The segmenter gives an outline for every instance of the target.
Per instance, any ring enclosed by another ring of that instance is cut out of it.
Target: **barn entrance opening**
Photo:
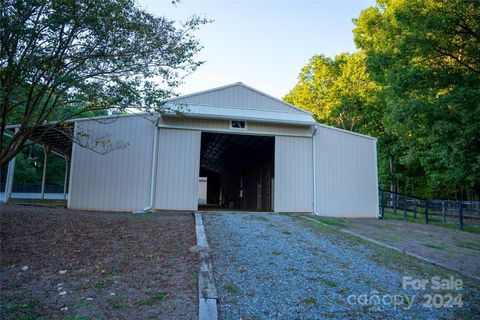
[[[199,185],[199,210],[206,210],[219,209],[217,210],[273,211],[274,159],[275,138],[270,136],[262,136],[203,132],[201,138],[200,170]]]

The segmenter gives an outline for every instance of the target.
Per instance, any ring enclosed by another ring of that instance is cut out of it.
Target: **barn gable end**
[[[243,109],[252,109],[266,111],[271,111],[292,113],[309,114],[310,113],[250,87],[240,82],[233,84],[200,92],[182,96],[170,100],[167,104],[174,105],[196,105],[219,106]]]

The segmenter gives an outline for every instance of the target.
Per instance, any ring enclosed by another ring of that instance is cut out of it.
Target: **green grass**
[[[94,288],[98,290],[101,290],[107,288],[109,284],[106,280],[102,280],[100,281],[95,284],[94,283]]]
[[[479,316],[470,311],[466,310],[455,310],[455,314],[456,318],[461,319],[476,319],[476,316]]]
[[[74,304],[67,305],[69,310],[90,309],[94,306],[92,301],[80,301],[78,302]]]
[[[454,230],[460,230],[460,226],[457,224],[453,224],[445,223],[438,221],[429,220],[428,224],[442,227]],[[422,213],[417,213],[417,219],[414,219],[411,215],[410,211],[405,221],[422,224],[425,224],[425,215]],[[398,211],[396,215],[392,213],[388,213],[386,212],[383,219],[390,220],[399,220],[404,221],[403,212]],[[480,234],[480,227],[464,225],[463,231],[469,232],[471,233]],[[433,219],[437,220],[440,218],[436,215]]]
[[[346,227],[346,224],[344,220],[338,218],[326,217],[317,216],[312,218],[328,225],[342,228]]]
[[[167,296],[163,294],[158,294],[153,297],[147,299],[141,300],[138,301],[137,304],[143,306],[150,306],[164,302],[167,298]]]
[[[198,282],[198,275],[197,271],[192,271],[191,276],[191,282],[192,286],[196,286]]]
[[[53,206],[66,207],[67,205],[67,201],[65,200],[45,199],[11,199],[10,201],[13,203],[23,205],[32,205],[49,206]]]
[[[38,301],[34,300],[27,301],[20,303],[16,303],[6,300],[2,300],[1,304],[6,316],[11,319],[32,320],[43,320],[48,318],[40,314],[35,310],[38,305]]]
[[[327,285],[328,287],[333,288],[337,287],[337,283],[329,279],[321,278],[320,277],[319,281]]]
[[[480,243],[478,243],[467,241],[459,241],[461,242],[457,242],[456,245],[458,247],[469,249],[478,250],[480,250]]]
[[[386,237],[387,240],[394,241],[398,241],[402,239],[399,235],[389,234],[387,234]]]
[[[447,278],[453,273],[450,270],[432,265],[426,262],[411,257],[401,252],[381,246],[351,235],[343,233],[337,230],[312,221],[304,220],[303,223],[307,226],[322,233],[323,234],[341,238],[345,246],[353,250],[358,250],[362,252],[379,265],[401,274],[414,274],[418,277],[430,278],[433,275],[437,275],[443,278]],[[480,281],[472,279],[473,286],[480,288]]]
[[[265,222],[269,221],[269,219],[263,216],[255,216],[254,220],[255,219],[257,221],[261,221]]]
[[[300,274],[298,270],[294,268],[287,268],[286,270],[294,275],[296,275]]]
[[[115,309],[122,309],[124,306],[123,299],[120,297],[116,297],[110,301],[110,306]]]
[[[86,320],[89,318],[85,316],[67,316],[62,319],[64,320]]]
[[[466,319],[472,314],[480,314],[480,308],[478,301],[478,297],[474,298],[473,292],[480,292],[480,281],[457,273],[448,269],[433,265],[424,261],[414,258],[396,250],[384,247],[352,235],[341,232],[337,229],[318,223],[304,219],[301,223],[315,232],[319,232],[322,237],[330,238],[335,242],[339,241],[344,246],[363,255],[370,260],[374,262],[379,266],[397,273],[401,275],[413,275],[418,279],[429,279],[434,276],[447,279],[452,275],[463,280],[464,288],[463,292],[464,300],[469,302],[468,307],[460,312],[463,315],[467,315]]]
[[[228,292],[234,294],[235,294],[239,293],[240,290],[239,289],[235,284],[232,283],[228,283],[224,285],[224,289]]]
[[[445,249],[441,246],[435,245],[436,244],[427,243],[423,243],[424,246],[429,248],[442,250]]]
[[[317,304],[317,300],[313,297],[309,297],[302,300],[302,302],[306,305],[315,305]]]

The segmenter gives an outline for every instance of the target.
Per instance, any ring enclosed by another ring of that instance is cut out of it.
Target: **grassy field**
[[[403,220],[414,223],[425,224],[425,215],[422,213],[417,213],[417,218],[415,219],[410,212],[405,219],[403,212],[399,211],[398,210],[397,214],[389,213],[386,212],[383,219],[390,220]],[[460,230],[460,226],[459,226],[458,222],[452,223],[444,223],[441,221],[441,217],[437,216],[429,216],[429,220],[428,224],[439,226],[450,229],[456,229]],[[463,231],[480,234],[480,225],[478,226],[464,225]]]

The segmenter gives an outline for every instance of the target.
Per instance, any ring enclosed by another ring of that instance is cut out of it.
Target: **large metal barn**
[[[90,119],[77,119],[69,124],[78,143],[67,145],[60,135],[46,136],[40,142],[62,150],[70,161],[68,185],[68,207],[74,209],[121,211],[172,210],[203,210],[304,212],[327,216],[346,217],[376,217],[378,213],[376,139],[317,123],[310,113],[240,83],[230,85],[169,100],[166,106],[173,111],[162,114],[125,115]],[[14,168],[14,164],[9,166],[5,198],[9,200]],[[81,143],[82,139],[94,139],[96,144]],[[102,149],[112,149],[105,153]]]

